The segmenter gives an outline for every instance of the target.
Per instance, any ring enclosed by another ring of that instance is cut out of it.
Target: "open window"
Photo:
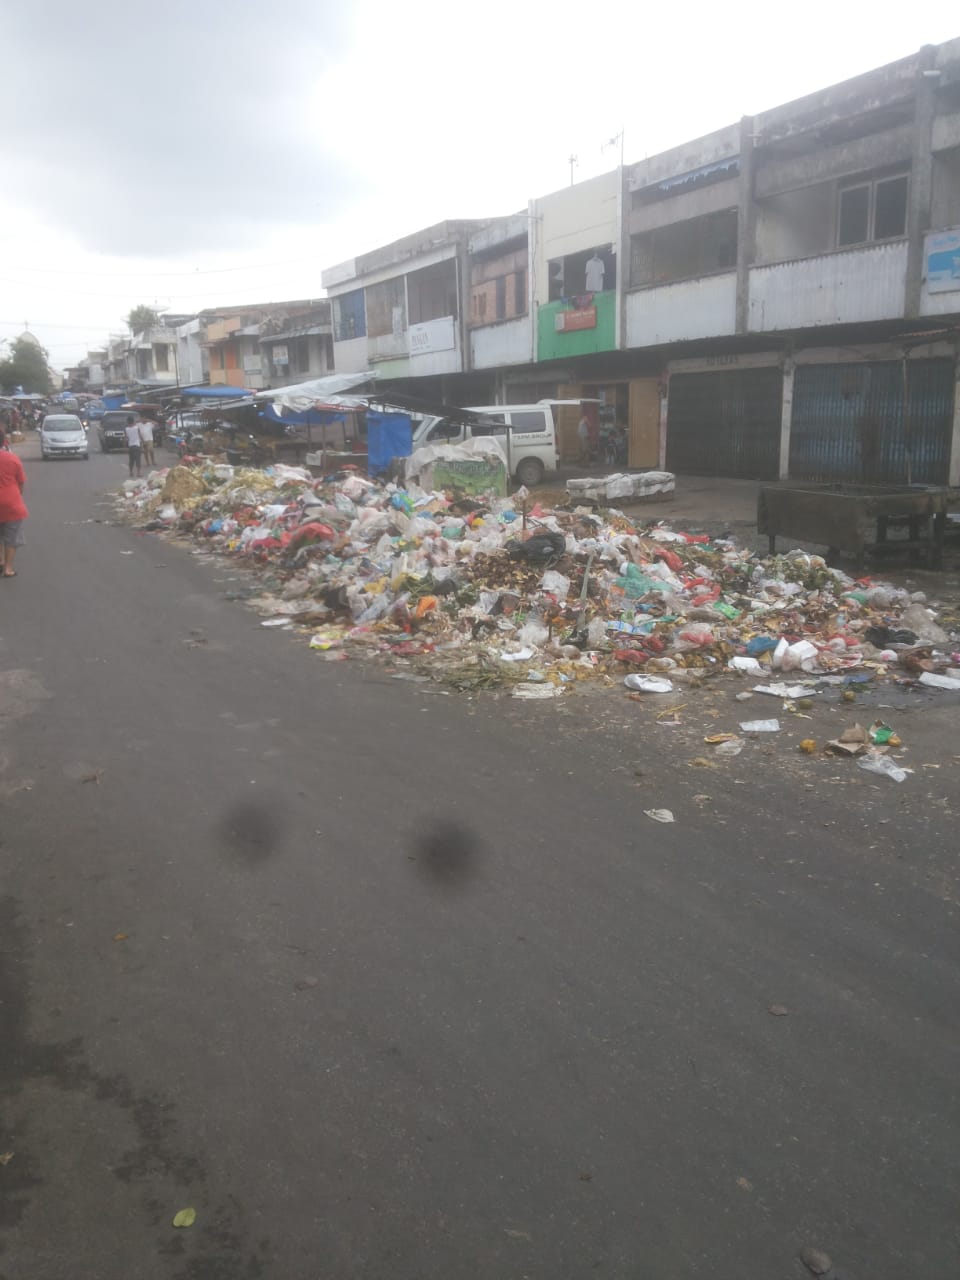
[[[550,260],[548,264],[549,301],[557,301],[564,298],[611,291],[616,288],[616,256],[612,245],[607,244],[591,249]]]
[[[838,196],[837,239],[838,248],[897,238],[905,236],[909,180],[907,174],[903,173],[845,185],[840,188]]]

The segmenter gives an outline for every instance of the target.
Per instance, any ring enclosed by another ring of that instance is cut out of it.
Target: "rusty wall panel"
[[[947,483],[954,397],[954,362],[948,359],[907,360],[907,411],[904,415],[904,373],[902,361],[798,366],[795,371],[789,473],[795,479],[891,484]]]
[[[672,375],[669,382],[666,469],[679,473],[737,478],[774,479],[778,477],[782,403],[782,373],[779,366]]]

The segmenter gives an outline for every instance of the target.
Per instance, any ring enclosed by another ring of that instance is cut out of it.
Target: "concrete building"
[[[261,323],[259,340],[263,375],[271,387],[283,386],[321,377],[334,371],[334,360],[330,301],[322,301],[312,310],[292,318],[272,316]]]
[[[316,313],[324,304],[321,300],[303,300],[247,305],[221,309],[208,309],[200,314],[203,330],[202,344],[207,352],[209,384],[260,389],[274,384],[271,379],[273,365],[264,365],[264,354],[261,350],[261,331],[281,331],[286,325],[295,325],[300,319]]]
[[[465,380],[454,377],[470,369],[470,352],[468,244],[470,237],[488,225],[483,222],[445,221],[322,272],[322,281],[332,299],[334,364],[338,372],[377,371],[380,384],[406,385],[413,378],[426,394],[470,394]]]
[[[530,201],[527,215],[475,223],[445,223],[323,273],[334,302],[334,349],[337,369],[379,368],[383,376],[466,404],[552,398],[599,400],[601,416],[629,427],[630,464],[730,476],[960,484],[960,407],[956,388],[960,331],[960,39],[942,44],[596,178]],[[413,317],[411,287],[418,274],[445,283]],[[521,283],[527,288],[528,312],[520,311]]]

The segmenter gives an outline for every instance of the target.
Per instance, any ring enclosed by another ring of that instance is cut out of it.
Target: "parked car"
[[[109,410],[104,413],[99,422],[97,428],[101,451],[105,453],[117,449],[123,451],[126,447],[125,429],[129,417],[137,415],[131,410],[120,410]]]
[[[85,460],[89,458],[89,448],[87,434],[80,419],[74,414],[49,414],[43,420],[40,430],[41,458],[46,461],[56,457],[81,457]]]
[[[468,426],[446,418],[428,417],[423,419],[413,432],[413,451],[427,444],[460,443],[469,436],[497,435],[503,445],[511,475],[528,487],[541,483],[546,473],[555,473],[558,467],[559,455],[555,421],[550,404],[469,406],[470,412],[483,416],[484,422]]]

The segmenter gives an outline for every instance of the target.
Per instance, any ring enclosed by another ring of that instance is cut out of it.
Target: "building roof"
[[[261,342],[268,342],[279,341],[298,337],[319,335],[331,332],[332,328],[331,324],[328,320],[326,323],[318,323],[285,329],[280,332],[261,335]]]

